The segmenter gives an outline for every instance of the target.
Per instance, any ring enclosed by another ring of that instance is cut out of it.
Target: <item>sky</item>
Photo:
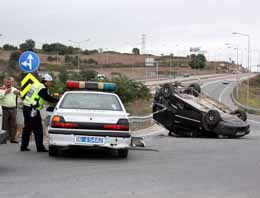
[[[250,48],[251,50],[250,61],[252,65],[260,63],[260,1],[256,0],[195,0],[197,1],[189,0],[1,0],[0,9],[0,46],[6,43],[18,45],[28,39],[34,39],[38,48],[44,43],[50,43],[57,42],[85,49],[94,49],[113,50],[123,52],[130,52],[135,46],[146,53],[159,54],[189,55],[190,51],[190,47],[199,47],[203,51],[209,60],[226,60],[224,61],[234,60],[247,66],[247,57],[248,37],[240,35],[233,35],[232,32],[237,32],[250,35]],[[237,50],[233,48],[238,48],[238,57]]]

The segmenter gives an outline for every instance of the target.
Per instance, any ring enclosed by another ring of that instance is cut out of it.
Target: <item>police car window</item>
[[[70,94],[66,94],[60,106],[60,108],[73,109],[79,109],[98,110],[103,110],[118,111],[122,111],[122,108],[119,101],[117,97],[113,95],[104,94],[86,93],[68,93]]]

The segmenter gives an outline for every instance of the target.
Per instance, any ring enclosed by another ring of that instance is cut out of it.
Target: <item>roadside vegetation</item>
[[[250,87],[249,92],[249,98],[248,105],[249,107],[258,108],[260,109],[260,75],[259,75],[255,77],[251,79],[250,79],[249,83]],[[244,82],[240,83],[238,90],[238,95],[235,89],[234,91],[234,95],[238,102],[239,101],[241,104],[246,105],[247,105],[247,89],[248,85],[247,82],[249,81],[242,81]]]

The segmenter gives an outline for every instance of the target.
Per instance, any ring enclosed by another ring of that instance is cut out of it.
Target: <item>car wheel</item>
[[[154,97],[154,101],[156,102],[160,102],[162,97],[162,89],[158,90],[157,90]]]
[[[210,110],[205,114],[204,115],[202,121],[203,128],[208,131],[218,124],[220,122],[221,118],[219,112],[216,110]]]
[[[163,109],[161,106],[156,103],[154,104],[152,109],[153,113],[157,112]]]
[[[233,115],[237,115],[237,117],[244,121],[248,120],[247,119],[247,115],[244,111],[240,110],[236,110],[230,113]]]
[[[54,157],[58,155],[58,150],[56,146],[49,146],[49,156]]]
[[[192,94],[196,97],[198,97],[201,92],[201,88],[199,84],[197,83],[193,83],[189,85],[189,88],[192,88],[193,90]]]
[[[118,157],[121,158],[127,158],[128,154],[128,149],[118,149]]]
[[[237,136],[235,135],[232,135],[228,136],[228,138],[233,139],[237,139],[243,137],[245,135],[241,135]]]
[[[196,83],[193,83],[189,85],[189,87],[184,90],[184,93],[192,95],[196,97],[198,97],[201,92],[201,90],[200,85]]]
[[[162,93],[165,99],[168,99],[172,93],[173,91],[174,90],[172,85],[168,83],[165,83],[162,88]]]

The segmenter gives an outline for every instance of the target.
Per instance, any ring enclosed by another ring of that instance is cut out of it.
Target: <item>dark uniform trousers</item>
[[[16,107],[6,107],[2,106],[3,114],[3,120],[2,127],[7,133],[7,139],[12,140],[10,141],[15,141],[16,137],[16,114],[17,112]]]
[[[37,110],[37,114],[33,117],[31,117],[31,112],[32,108],[31,107],[23,106],[24,124],[21,148],[27,148],[29,144],[31,132],[35,133],[34,134],[37,150],[40,150],[44,148],[43,141],[43,130],[42,121],[40,113],[41,112]]]

